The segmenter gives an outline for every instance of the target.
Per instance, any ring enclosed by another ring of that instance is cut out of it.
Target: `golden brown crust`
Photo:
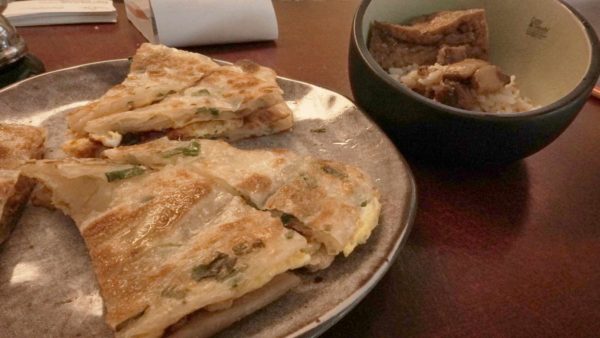
[[[252,174],[240,183],[238,185],[236,188],[240,189],[254,193],[261,193],[266,192],[271,189],[272,182],[270,178],[266,176],[259,174]]]
[[[166,135],[171,139],[214,138],[221,138],[233,141],[246,138],[255,137],[278,133],[287,130],[291,128],[293,124],[293,118],[291,109],[284,102],[262,109],[260,109],[240,119],[207,121],[190,124],[185,127],[169,130]]]
[[[374,198],[378,198],[378,193],[364,173],[357,168],[334,161],[305,159],[306,165],[299,171],[297,175],[276,191],[265,203],[265,209],[280,211],[295,216],[303,225],[298,230],[315,241],[324,244],[328,254],[337,255],[350,242],[360,226],[360,220],[361,204]]]
[[[224,134],[232,130],[235,130],[242,127],[244,123],[244,119],[240,118],[239,119],[219,120],[205,121],[189,124],[181,128],[172,129],[167,132],[168,139],[177,140],[182,140],[198,138],[222,138]]]
[[[95,270],[107,308],[106,321],[114,327],[148,307],[147,288],[157,279],[165,277],[172,268],[167,265],[158,270],[143,272],[138,269],[153,268],[140,265],[140,260],[149,253],[148,243],[156,242],[173,232],[183,214],[189,211],[192,205],[210,193],[211,187],[207,181],[195,178],[185,171],[177,171],[175,177],[157,177],[153,183],[158,193],[163,187],[173,186],[174,182],[180,181],[187,182],[176,191],[171,189],[168,195],[157,194],[147,202],[133,205],[122,205],[95,219],[85,227],[82,233],[90,252]],[[113,243],[116,236],[120,241],[130,243],[126,249]],[[142,235],[135,231],[130,232],[128,229],[143,229]]]
[[[256,137],[273,134],[287,130],[291,128],[293,124],[293,119],[292,112],[285,102],[283,102],[267,108],[258,110],[244,117],[240,127],[224,131],[223,133],[216,136],[232,141],[240,140],[245,138]]]
[[[5,159],[20,160],[41,158],[44,152],[44,144],[46,133],[44,129],[32,126],[0,123],[0,160]]]
[[[203,198],[211,191],[211,187],[206,181],[200,180],[192,180],[189,173],[180,170],[175,177],[164,178],[157,178],[155,185],[159,190],[162,185],[167,186],[171,185],[178,180],[184,180],[191,183],[181,187],[178,191],[166,196],[157,195],[146,203],[132,208],[117,209],[108,214],[104,215],[87,226],[82,234],[90,246],[94,247],[104,242],[125,228],[129,227],[131,221],[145,215],[147,216],[146,222],[147,230],[145,234],[145,238],[159,237],[165,232],[170,231],[169,227],[176,223],[179,218],[185,212],[198,200]]]
[[[198,79],[198,74],[206,73],[215,68],[213,63],[205,62],[198,62],[198,58],[199,54],[171,48],[161,45],[147,43],[143,43],[137,51],[132,60],[130,71],[134,73],[139,73],[148,72],[151,77],[160,77],[166,74],[166,69],[176,69],[179,71],[173,74],[169,71],[169,76],[173,76],[182,81]]]

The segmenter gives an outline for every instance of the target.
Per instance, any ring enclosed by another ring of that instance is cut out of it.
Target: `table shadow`
[[[413,168],[416,178],[419,195],[419,208],[413,231],[408,241],[415,245],[426,246],[452,247],[477,255],[489,253],[496,255],[507,251],[518,236],[528,214],[529,198],[529,176],[525,161],[520,161],[509,165],[468,168],[437,166],[425,163],[414,163]]]

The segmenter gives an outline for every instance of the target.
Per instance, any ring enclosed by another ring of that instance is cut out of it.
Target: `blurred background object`
[[[243,42],[277,40],[279,32],[275,11],[271,0],[193,0],[179,1],[176,6],[172,1],[156,0],[125,0],[125,4],[128,18],[148,41],[174,47],[184,47]]]
[[[29,26],[50,25],[84,23],[115,23],[117,19],[117,14],[114,6],[112,0],[30,0],[26,1],[16,1],[9,4],[4,12],[4,16],[16,27]]]
[[[41,61],[32,55],[27,53],[27,49],[26,44],[22,37],[18,34],[13,26],[4,16],[0,14],[0,87],[3,87],[31,76],[39,74],[44,72],[44,67]],[[7,0],[0,0],[0,13],[4,12],[7,6]]]

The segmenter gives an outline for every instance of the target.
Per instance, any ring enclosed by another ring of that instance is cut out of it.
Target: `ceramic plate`
[[[271,136],[238,142],[238,146],[245,148],[270,147],[285,147],[300,153],[341,161],[361,167],[374,178],[381,191],[383,207],[380,222],[367,244],[361,246],[348,258],[338,257],[331,267],[318,273],[297,272],[304,283],[273,304],[239,322],[219,335],[223,337],[255,337],[316,336],[335,323],[364,297],[388,270],[409,232],[416,208],[416,190],[410,170],[391,142],[352,102],[340,95],[306,83],[280,78],[279,82],[285,93],[285,98],[294,111],[296,121],[293,131]],[[4,337],[109,337],[113,334],[103,320],[103,305],[84,243],[72,221],[59,212],[28,206],[15,230],[0,252],[0,326]],[[0,92],[0,121],[41,125],[48,129],[47,158],[65,156],[59,149],[66,132],[65,115],[68,111],[102,95],[108,88],[122,81],[128,71],[128,63],[125,59],[90,64],[44,74],[9,87]]]

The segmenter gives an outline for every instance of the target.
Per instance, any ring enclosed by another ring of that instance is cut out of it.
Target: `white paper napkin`
[[[175,47],[267,40],[278,39],[278,27],[275,12],[271,0],[179,0],[175,1],[157,0],[150,0],[151,7],[156,25],[156,38],[160,43]]]

